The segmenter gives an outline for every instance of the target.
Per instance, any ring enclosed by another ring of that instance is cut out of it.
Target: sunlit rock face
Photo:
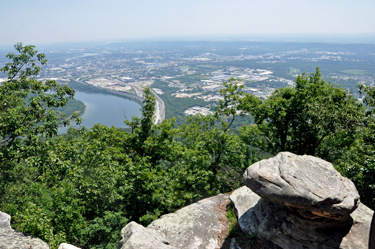
[[[119,242],[118,249],[131,249],[135,248],[150,249],[212,249],[221,248],[228,233],[229,228],[226,216],[226,207],[229,202],[229,194],[221,194],[216,196],[204,199],[198,202],[180,209],[173,213],[167,214],[154,221],[146,228],[132,221],[121,230],[122,240]]]
[[[272,158],[258,162],[250,166],[244,174],[244,182],[248,188],[244,187],[234,191],[230,198],[235,205],[241,229],[245,232],[251,234],[256,233],[259,238],[268,240],[283,248],[306,249],[320,248],[324,249],[339,248],[367,248],[367,244],[370,224],[373,212],[359,202],[359,195],[353,183],[348,179],[340,175],[331,164],[321,159],[310,156],[298,156],[288,152],[283,152]],[[257,199],[254,192],[262,198]]]
[[[11,217],[5,213],[0,211],[0,249],[31,249],[29,248],[37,249],[49,249],[49,245],[40,239],[30,235],[15,231],[11,228],[10,223]]]
[[[81,249],[73,245],[66,243],[61,243],[58,248],[59,249]]]
[[[267,160],[263,160],[252,165],[247,169],[244,175],[244,181],[247,186],[265,200],[294,208],[303,216],[307,218],[316,219],[321,217],[340,220],[344,219],[358,207],[359,195],[354,184],[348,179],[342,176],[334,168],[332,164],[321,159],[311,156],[300,156],[287,152],[282,152],[276,156]]]

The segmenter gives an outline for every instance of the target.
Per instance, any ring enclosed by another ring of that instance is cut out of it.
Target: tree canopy
[[[159,125],[154,124],[155,100],[149,88],[144,89],[142,116],[125,121],[131,132],[98,124],[89,130],[70,128],[66,134],[57,135],[57,128],[62,119],[52,108],[64,106],[74,95],[74,90],[68,87],[60,87],[55,81],[49,80],[43,82],[35,79],[47,59],[31,46],[15,45],[17,54],[8,54],[10,61],[0,70],[8,74],[8,79],[0,85],[0,197],[0,210],[12,215],[12,227],[19,231],[30,233],[46,241],[51,241],[52,248],[57,248],[60,243],[65,242],[84,248],[117,248],[121,229],[130,221],[136,221],[146,225],[164,214],[169,213],[205,197],[231,191],[242,185],[242,173],[249,165],[261,159],[285,150],[298,154],[307,154],[321,157],[335,164],[338,169],[356,183],[364,203],[374,208],[375,202],[373,196],[375,173],[374,153],[375,131],[373,108],[375,104],[374,86],[359,86],[367,107],[358,102],[349,92],[324,80],[319,70],[308,76],[304,74],[297,77],[296,85],[277,90],[267,99],[261,99],[252,95],[245,95],[234,79],[228,81],[221,93],[224,99],[217,107],[214,115],[197,115],[188,117],[187,122],[179,126],[175,126],[176,119],[165,120]],[[242,126],[240,131],[234,129],[232,124],[240,115],[253,117],[255,124]]]
[[[61,87],[53,80],[48,80],[44,82],[36,80],[33,76],[37,76],[41,69],[40,65],[45,65],[47,61],[44,54],[41,54],[34,50],[35,46],[23,46],[21,42],[14,46],[18,54],[10,53],[6,56],[13,62],[6,63],[0,70],[8,75],[8,79],[1,84],[0,91],[0,163],[3,163],[11,158],[19,156],[25,151],[20,144],[20,138],[26,139],[27,144],[32,142],[38,136],[45,135],[50,137],[57,134],[57,129],[60,119],[52,107],[61,107],[65,105],[69,98],[73,98],[75,91],[67,86]],[[16,154],[12,153],[17,150]],[[65,124],[68,121],[64,120]]]
[[[318,67],[316,72],[308,76],[304,74],[297,77],[295,86],[275,90],[269,98],[263,101],[252,95],[247,95],[243,100],[243,111],[250,113],[254,118],[256,125],[242,126],[242,137],[247,143],[266,151],[274,155],[281,151],[288,151],[302,155],[306,154],[320,157],[327,160],[331,160],[338,157],[347,149],[352,145],[358,132],[358,128],[362,125],[365,112],[365,108],[351,94],[341,87],[333,85],[322,78]]]

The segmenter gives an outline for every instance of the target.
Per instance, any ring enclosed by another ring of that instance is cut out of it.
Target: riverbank
[[[80,91],[90,93],[95,93],[108,94],[117,96],[131,100],[138,103],[138,104],[142,105],[143,99],[142,97],[143,93],[142,89],[135,89],[137,95],[125,92],[116,91],[114,90],[110,90],[103,88],[97,87],[79,80],[72,80],[68,82],[68,85],[73,88]],[[156,102],[155,120],[154,121],[155,124],[160,124],[165,118],[165,106],[164,102],[156,93],[156,92],[151,89],[152,94],[155,96]]]
[[[76,98],[80,100],[84,103],[86,107],[85,111],[81,117],[84,121],[81,125],[89,129],[98,123],[109,126],[113,126],[119,128],[128,128],[124,122],[126,118],[130,119],[134,116],[139,117],[141,116],[141,108],[140,104],[134,101],[129,99],[122,96],[118,96],[113,94],[93,93],[84,92],[76,91]],[[67,131],[68,127],[59,127],[59,133],[63,133]]]

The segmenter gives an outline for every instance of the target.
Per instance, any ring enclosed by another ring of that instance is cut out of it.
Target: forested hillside
[[[374,210],[375,162],[374,158],[375,126],[374,118],[375,86],[360,85],[360,91],[364,97],[364,105],[358,101],[346,90],[325,81],[318,69],[310,75],[299,75],[296,80],[296,85],[278,89],[266,101],[245,93],[230,79],[221,92],[223,99],[212,116],[191,115],[183,125],[175,126],[175,118],[165,120],[159,125],[153,125],[155,100],[149,88],[145,89],[141,117],[126,121],[131,131],[127,132],[98,124],[89,130],[70,128],[66,134],[56,136],[60,115],[52,108],[65,106],[68,100],[74,96],[74,90],[66,86],[61,87],[54,81],[41,82],[34,78],[42,69],[38,66],[47,62],[44,55],[37,52],[34,47],[16,44],[17,54],[8,54],[10,61],[0,70],[9,76],[0,86],[0,210],[11,215],[14,229],[32,234],[48,242],[55,248],[63,241],[84,248],[117,248],[121,228],[132,220],[146,225],[163,214],[171,212],[205,197],[231,191],[242,185],[242,173],[252,163],[283,151],[317,156],[333,163],[339,171],[355,183],[361,195],[361,201]],[[244,125],[237,131],[233,132],[233,123],[242,116],[250,116],[255,120],[253,125]],[[64,119],[65,125],[78,115]]]

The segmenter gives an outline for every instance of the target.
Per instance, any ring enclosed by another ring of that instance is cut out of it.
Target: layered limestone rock
[[[230,198],[234,204],[238,215],[239,224],[242,230],[249,234],[256,234],[259,238],[268,240],[282,248],[305,249],[310,249],[320,248],[324,249],[339,248],[354,249],[367,248],[369,229],[373,211],[359,203],[359,195],[353,183],[348,179],[340,175],[331,164],[323,160],[310,156],[298,156],[288,152],[282,152],[275,157],[255,163],[248,168],[244,175],[245,184],[251,189],[243,187],[233,192]]]
[[[49,249],[48,244],[36,237],[12,230],[10,224],[11,217],[7,213],[0,212],[0,249],[31,249],[29,248],[36,249]]]
[[[123,249],[141,248],[146,249],[183,249],[187,248],[196,249],[215,249],[221,247],[228,232],[228,226],[226,216],[226,206],[229,202],[229,194],[222,194],[210,198],[204,199],[198,202],[185,207],[173,213],[165,215],[153,222],[146,228],[134,222],[130,223],[124,227],[121,233],[123,238],[120,242],[118,248]]]

